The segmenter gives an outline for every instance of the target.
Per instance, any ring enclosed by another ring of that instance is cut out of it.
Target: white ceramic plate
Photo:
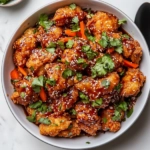
[[[50,3],[38,10],[25,20],[16,31],[10,40],[5,53],[2,66],[2,84],[6,100],[11,111],[20,124],[28,131],[33,135],[42,141],[51,145],[63,148],[72,149],[84,149],[96,147],[102,145],[111,141],[119,136],[127,130],[135,121],[138,118],[145,106],[148,98],[150,86],[150,71],[149,67],[150,63],[150,58],[148,48],[144,39],[141,33],[134,23],[131,20],[131,19],[122,12],[113,6],[107,3],[97,0],[58,0],[58,1]],[[55,10],[63,6],[68,5],[73,2],[84,8],[91,8],[94,10],[100,10],[104,11],[109,12],[115,15],[120,19],[125,18],[127,19],[127,25],[124,26],[124,29],[131,34],[134,38],[135,39],[139,41],[143,50],[143,58],[140,67],[141,70],[144,74],[147,77],[146,82],[142,90],[142,94],[138,99],[136,104],[134,108],[134,111],[131,117],[124,122],[123,122],[120,130],[116,133],[107,133],[103,134],[103,133],[100,134],[96,137],[88,137],[84,136],[71,139],[59,138],[54,138],[40,135],[39,130],[37,126],[29,122],[26,119],[23,109],[17,105],[14,105],[12,101],[10,99],[10,95],[12,94],[13,90],[10,80],[10,71],[14,68],[13,59],[12,60],[13,53],[12,46],[15,40],[22,35],[25,30],[29,27],[33,26],[37,21],[41,13],[46,13],[50,14],[55,12]],[[91,142],[89,143],[91,144],[86,144],[87,141]]]
[[[10,7],[16,5],[22,1],[23,0],[12,0],[6,4],[2,5],[1,3],[0,6],[1,7]]]

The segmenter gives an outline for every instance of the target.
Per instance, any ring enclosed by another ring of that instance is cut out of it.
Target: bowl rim
[[[0,7],[11,7],[16,5],[20,3],[21,2],[23,1],[21,0],[14,0],[12,1],[11,1],[6,4],[0,4]]]
[[[46,142],[46,141],[41,138],[40,138],[26,128],[26,125],[23,124],[17,116],[16,114],[11,107],[5,88],[4,79],[3,81],[4,68],[4,64],[6,56],[10,43],[12,39],[16,33],[26,20],[27,20],[33,15],[37,12],[46,7],[49,5],[56,3],[62,2],[65,0],[55,0],[51,2],[49,2],[46,4],[37,9],[25,18],[23,22],[18,26],[17,26],[15,30],[8,41],[4,52],[2,61],[1,70],[1,78],[2,88],[6,102],[11,112],[15,118],[24,129],[33,136],[37,139],[49,145],[53,146],[57,148],[68,149],[81,149],[79,148],[73,148],[69,146],[67,148],[66,146],[62,147],[58,145],[51,143]],[[143,111],[146,104],[150,95],[150,88],[149,86],[149,91],[146,98],[145,102],[139,113],[136,117],[132,122],[128,128],[127,128],[115,137],[114,138],[109,140],[105,142],[100,145],[96,144],[93,146],[88,145],[88,147],[81,148],[84,149],[89,149],[99,147],[108,143],[115,140],[116,139],[126,132],[137,120]],[[102,0],[92,0],[93,2],[97,2],[108,6],[116,10],[121,14],[122,14],[132,22],[130,23],[132,23],[143,40],[147,50],[149,50],[149,49],[144,37],[141,32],[132,19],[121,10],[115,6],[109,3]],[[150,51],[148,51],[149,57],[150,55]],[[70,3],[75,3],[75,1],[73,2]]]

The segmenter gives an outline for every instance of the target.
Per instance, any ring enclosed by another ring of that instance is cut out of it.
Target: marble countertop
[[[2,87],[0,86],[0,150],[34,150],[32,149],[39,150],[51,150],[49,149],[57,150],[61,150],[61,149],[53,147],[42,142],[31,135],[17,122],[11,113],[7,105],[2,91]],[[98,148],[92,149],[95,150],[101,149],[110,150],[148,150],[150,146],[149,138],[150,132],[150,99],[147,104],[139,118],[129,130],[121,136],[115,140],[106,145],[104,145]],[[33,12],[42,6],[51,1],[47,0],[24,0],[23,2],[16,6],[9,8],[0,8],[0,64],[1,64],[4,51],[7,44],[11,36],[15,30],[24,19]],[[134,20],[135,15],[139,6],[146,0],[104,0],[110,3],[119,8],[127,14],[130,18]],[[148,3],[150,0],[147,0]],[[1,85],[1,79],[0,84]],[[1,77],[1,72],[0,75]]]

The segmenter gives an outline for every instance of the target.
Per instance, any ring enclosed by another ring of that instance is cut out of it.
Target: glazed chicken
[[[121,27],[125,26],[126,20],[117,18],[118,17],[107,12],[103,12],[98,10],[94,11],[90,9],[83,9],[75,4],[71,4],[58,9],[53,15],[41,14],[38,21],[35,26],[26,30],[20,38],[16,39],[13,46],[14,53],[12,57],[14,61],[15,67],[11,72],[11,81],[14,91],[11,96],[11,100],[16,104],[23,106],[26,112],[28,121],[36,124],[39,128],[41,134],[46,136],[66,138],[72,138],[83,135],[91,136],[95,136],[104,132],[116,132],[121,129],[122,121],[129,117],[128,113],[129,111],[131,116],[131,111],[144,85],[146,78],[140,70],[140,62],[142,58],[142,49],[139,43],[125,31]]]

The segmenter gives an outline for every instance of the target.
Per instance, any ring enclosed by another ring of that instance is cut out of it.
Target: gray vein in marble
[[[4,121],[2,122],[6,122],[6,121],[1,115],[0,118],[0,119]]]

